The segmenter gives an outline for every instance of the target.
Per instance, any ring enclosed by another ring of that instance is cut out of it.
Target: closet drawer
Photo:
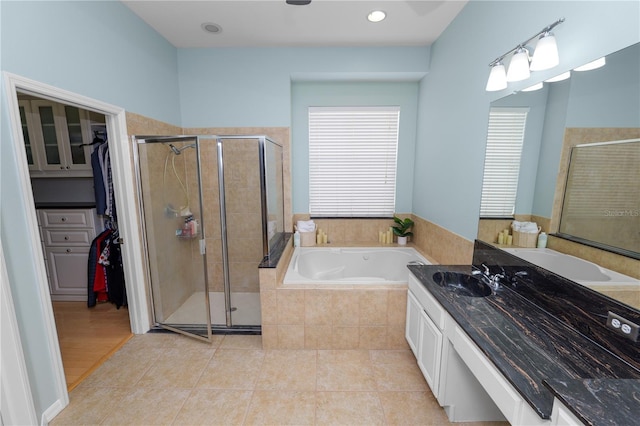
[[[67,229],[44,229],[44,244],[47,246],[60,246],[64,245],[75,246],[89,246],[95,237],[95,232],[91,229],[65,230]]]
[[[53,210],[39,210],[40,225],[45,228],[50,227],[78,227],[95,229],[92,209],[71,209],[67,210],[57,209]]]

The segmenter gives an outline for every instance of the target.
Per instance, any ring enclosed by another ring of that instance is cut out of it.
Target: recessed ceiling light
[[[379,22],[385,19],[387,14],[383,11],[379,10],[374,10],[368,14],[367,19],[371,22]]]
[[[218,34],[222,32],[222,28],[217,24],[209,22],[204,22],[206,23],[201,24],[201,28],[206,32],[212,34]]]

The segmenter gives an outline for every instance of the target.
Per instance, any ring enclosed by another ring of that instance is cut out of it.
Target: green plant
[[[393,219],[396,225],[392,227],[393,232],[396,236],[403,237],[408,237],[414,234],[409,230],[414,226],[414,222],[410,218],[406,218],[403,220],[395,216],[394,215]]]

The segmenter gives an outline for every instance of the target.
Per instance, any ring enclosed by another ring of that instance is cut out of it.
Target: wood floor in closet
[[[88,308],[86,302],[58,302],[53,302],[53,308],[67,386],[70,391],[105,361],[132,337],[128,309],[123,307],[117,309],[112,303],[102,303],[92,308]]]

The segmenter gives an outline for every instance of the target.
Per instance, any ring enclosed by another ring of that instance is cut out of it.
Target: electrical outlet
[[[625,337],[633,341],[637,341],[639,336],[640,326],[614,313],[609,311],[606,325],[613,330]]]

